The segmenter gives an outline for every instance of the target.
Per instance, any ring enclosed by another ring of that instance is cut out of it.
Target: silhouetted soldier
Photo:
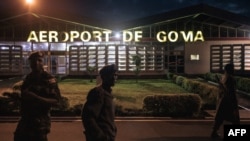
[[[115,116],[114,109],[113,96],[111,93],[112,90],[111,87],[114,86],[116,78],[116,70],[115,65],[109,65],[102,68],[99,73],[102,80],[101,84],[98,86],[90,90],[87,96],[87,100],[83,108],[82,113],[82,119],[83,125],[85,129],[84,133],[87,141],[114,141],[116,136],[117,129],[114,120]]]
[[[47,72],[43,70],[43,53],[39,52],[35,52],[30,55],[28,59],[30,63],[31,71],[25,78],[21,87],[21,107],[20,109],[21,117],[18,124],[14,134],[14,141],[47,141],[47,135],[50,131],[51,125],[50,114],[50,110],[52,106],[58,104],[61,97],[60,91],[55,78]]]
[[[219,87],[221,91],[221,99],[217,110],[213,127],[213,132],[212,130],[211,137],[214,138],[218,138],[221,136],[218,134],[218,130],[224,121],[228,121],[232,123],[233,124],[240,124],[240,119],[239,114],[238,103],[236,95],[236,82],[233,75],[234,75],[234,65],[232,64],[226,64],[224,70],[225,71],[223,76],[221,80],[218,79]]]

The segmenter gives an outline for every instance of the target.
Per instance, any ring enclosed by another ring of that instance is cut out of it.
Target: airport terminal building
[[[101,22],[96,22],[85,19],[78,20],[55,17],[30,12],[7,18],[0,20],[0,76],[6,76],[25,75],[30,71],[27,59],[29,54],[33,51],[43,51],[46,55],[44,60],[46,69],[53,74],[81,76],[82,75],[88,75],[88,68],[92,67],[96,68],[96,74],[103,65],[112,64],[117,64],[119,75],[124,76],[134,75],[135,64],[133,62],[133,56],[140,56],[141,60],[141,70],[140,74],[144,76],[162,76],[169,72],[191,75],[202,74],[209,72],[221,72],[226,63],[234,63],[236,72],[241,75],[245,75],[250,74],[250,18],[206,5],[201,4],[147,17],[120,24],[105,24]]]

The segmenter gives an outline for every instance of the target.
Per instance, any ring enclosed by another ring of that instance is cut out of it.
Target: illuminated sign
[[[179,35],[178,32],[174,31],[169,31],[171,32],[167,33],[165,31],[161,31],[159,32],[158,32],[157,36],[157,40],[160,42],[165,42],[169,41],[171,42],[175,42],[179,39]],[[193,31],[188,31],[187,33],[184,31],[180,31],[180,35],[181,35],[185,42],[189,42],[204,41],[204,39],[203,35],[201,31],[197,31],[195,35],[194,35]]]
[[[78,40],[85,42],[93,41],[104,42],[109,42],[111,37],[112,31],[91,31],[93,32],[85,31],[80,32],[78,31],[63,32],[51,31],[38,31],[40,32],[31,31],[28,37],[27,42],[74,42]],[[197,31],[195,34],[193,31],[184,32],[186,31],[178,31],[180,32],[174,31],[167,32],[165,31],[159,31],[156,35],[156,40],[159,42],[176,42],[178,41],[180,37],[186,42],[189,42],[204,41],[204,39],[203,35],[201,31]],[[122,35],[123,35],[122,41],[125,42],[140,42],[143,37],[143,31],[133,31],[135,32],[129,31],[123,31]]]

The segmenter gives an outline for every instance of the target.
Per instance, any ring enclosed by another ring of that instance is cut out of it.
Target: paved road
[[[209,137],[213,120],[182,120],[160,119],[116,119],[116,123],[118,128],[118,132],[116,141],[211,141],[213,140]],[[58,121],[53,120],[51,132],[48,137],[50,141],[86,141],[82,133],[83,129],[81,121],[74,119],[76,120]],[[0,141],[13,141],[13,132],[15,129],[17,122],[0,122]],[[245,120],[241,122],[250,126],[250,120]],[[223,135],[223,125],[220,131]]]

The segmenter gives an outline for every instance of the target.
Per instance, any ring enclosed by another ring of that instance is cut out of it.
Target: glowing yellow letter
[[[133,39],[133,35],[132,32],[128,31],[124,31],[123,34],[123,41],[125,42],[129,42]],[[130,38],[127,39],[127,34]]]
[[[54,38],[54,42],[58,42],[58,37],[57,39],[58,33],[57,31],[49,31],[49,42],[53,42],[53,40]]]
[[[109,36],[111,33],[111,31],[103,31],[103,32],[105,35],[105,41],[108,42],[109,42]]]
[[[102,35],[100,31],[93,31],[93,34],[94,38],[98,39],[99,43],[100,42],[102,41],[101,36]]]
[[[27,40],[27,42],[29,42],[33,41],[38,42],[38,39],[36,34],[35,31],[31,31]]]
[[[199,40],[204,41],[204,39],[203,35],[201,31],[197,31],[196,35],[194,39],[194,41],[195,41]]]
[[[79,32],[77,31],[70,31],[70,36],[71,34],[70,38],[71,36],[70,40],[71,42],[75,42],[74,41],[75,38],[79,38]]]
[[[87,42],[90,41],[91,37],[91,35],[88,31],[84,31],[81,33],[81,37],[80,37],[83,42]],[[84,37],[86,36],[84,36],[86,34],[87,36],[86,40]]]
[[[165,31],[161,31],[157,33],[157,36],[156,37],[157,37],[157,39],[159,42],[166,42],[168,40],[166,39],[166,32]],[[162,36],[161,36],[162,35]],[[162,38],[161,38],[162,37]]]
[[[175,31],[170,31],[168,34],[168,38],[170,42],[176,42],[178,39],[178,33]],[[172,38],[172,34],[174,34],[174,38]]]
[[[135,42],[139,42],[140,41],[139,38],[142,38],[142,31],[135,31]]]
[[[180,31],[180,32],[182,35],[185,42],[188,42],[190,39],[190,42],[193,42],[193,31],[189,31],[187,35],[186,35],[184,31]]]
[[[62,35],[63,33],[65,37],[64,40],[61,41],[66,42],[69,40],[69,34],[66,32],[62,32]]]
[[[40,42],[47,42],[47,31],[41,31],[40,30],[39,35]]]

